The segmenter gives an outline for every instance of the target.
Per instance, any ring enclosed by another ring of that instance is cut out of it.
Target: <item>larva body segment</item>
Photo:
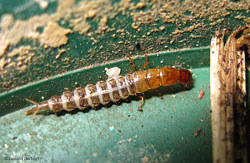
[[[178,82],[182,84],[187,84],[191,83],[192,78],[191,71],[183,69],[179,70],[174,68],[166,67],[162,67],[158,69],[152,69],[137,71],[131,74],[127,74],[126,76],[116,76],[108,78],[106,82],[102,81],[98,81],[95,85],[89,83],[85,88],[77,87],[73,92],[67,91],[63,92],[62,96],[52,96],[47,102],[43,102],[37,105],[37,107],[30,110],[25,113],[29,114],[33,112],[37,112],[41,110],[50,110],[55,113],[59,112],[63,110],[70,111],[74,110],[76,108],[83,110],[90,106],[92,108],[96,107],[100,104],[105,105],[112,101],[116,102],[121,99],[125,99],[129,96],[148,91],[150,89],[155,89],[161,86],[167,86]]]

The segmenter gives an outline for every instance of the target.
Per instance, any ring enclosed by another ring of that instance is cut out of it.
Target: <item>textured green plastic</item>
[[[69,88],[71,90],[77,86],[84,86],[89,83],[95,84],[99,80],[104,80],[108,77],[105,72],[105,67],[109,68],[117,66],[117,67],[121,68],[123,75],[127,73],[131,65],[128,59],[126,58],[119,61],[108,64],[103,64],[90,68],[84,68],[72,71],[64,74],[60,74],[51,78],[46,79],[17,88],[8,92],[0,93],[0,107],[3,109],[0,109],[0,115],[4,115],[29,105],[24,99],[27,98],[34,100],[38,102],[42,101],[41,97],[44,97],[45,100],[49,98],[54,95],[59,95],[63,92],[64,88]],[[209,49],[206,47],[202,48],[196,48],[192,49],[173,52],[163,52],[155,54],[147,55],[150,61],[148,67],[149,68],[153,68],[165,66],[174,66],[177,68],[196,68],[204,66],[208,66],[209,62]],[[144,55],[135,59],[135,64],[138,66],[137,69],[144,64],[145,60]]]
[[[137,32],[131,28],[132,19],[129,12],[125,15],[119,14],[108,22],[109,26],[118,29],[123,29],[127,32],[124,38],[113,38],[112,34],[117,34],[114,30],[95,37],[100,39],[93,47],[93,40],[86,36],[75,32],[68,35],[68,44],[58,48],[49,48],[45,49],[37,42],[24,39],[15,46],[11,46],[7,49],[7,53],[15,48],[24,45],[31,45],[37,48],[35,52],[37,61],[30,64],[26,72],[11,72],[0,79],[0,123],[1,127],[0,134],[0,162],[10,159],[23,160],[35,160],[39,162],[150,162],[212,162],[212,160],[209,83],[209,46],[211,37],[216,30],[235,28],[246,23],[234,17],[240,15],[248,17],[248,13],[244,11],[230,10],[230,14],[223,18],[221,22],[214,25],[209,25],[210,21],[206,19],[201,20],[197,18],[196,22],[184,24],[165,23],[160,19],[155,23],[147,24],[141,27],[141,32]],[[151,91],[145,93],[146,100],[143,106],[143,112],[137,111],[140,101],[136,96],[105,106],[101,106],[96,110],[91,110],[84,112],[67,113],[58,117],[48,112],[43,112],[32,118],[24,115],[25,111],[32,108],[25,98],[31,99],[40,102],[49,98],[53,95],[60,95],[65,88],[73,89],[77,86],[84,86],[89,83],[95,84],[98,80],[106,80],[105,67],[110,68],[116,66],[122,69],[122,76],[127,73],[131,65],[125,54],[139,57],[135,59],[137,70],[145,63],[144,52],[148,53],[149,63],[148,68],[153,68],[165,66],[172,66],[191,69],[193,73],[193,85],[189,90],[178,84],[160,88],[163,99],[159,97],[158,93]],[[0,15],[12,13],[15,19],[27,20],[34,15],[49,14],[54,13],[57,9],[57,1],[50,1],[49,7],[45,10],[41,10],[37,3],[32,1],[18,0],[7,1],[0,0]],[[199,23],[206,24],[205,28],[184,33],[178,37],[175,42],[170,44],[172,38],[171,33],[176,30],[183,29]],[[150,29],[156,29],[162,26],[166,27],[166,30],[143,37]],[[68,49],[59,60],[54,59],[59,49]],[[17,6],[22,6],[31,2],[31,7],[17,11]],[[88,20],[92,27],[91,32],[98,27],[96,21]],[[201,89],[205,92],[203,98],[197,99]],[[68,63],[61,60],[66,58],[70,59]],[[250,78],[248,74],[247,79],[248,85],[250,85]],[[126,44],[119,44],[118,41],[126,41]],[[142,48],[135,48],[138,42]],[[173,49],[183,49],[174,52]],[[117,4],[120,0],[113,0]],[[63,27],[69,28],[66,23]],[[136,39],[132,36],[136,35]],[[173,52],[164,51],[169,50]]]
[[[2,93],[32,82],[43,80],[45,78],[50,78],[62,73],[71,71],[94,64],[103,64],[104,61],[112,61],[118,59],[125,58],[128,53],[132,56],[143,55],[144,52],[149,53],[154,53],[168,50],[172,50],[188,48],[195,48],[209,46],[211,38],[216,30],[224,29],[231,29],[233,30],[246,23],[242,20],[234,17],[240,15],[248,17],[247,11],[228,10],[228,15],[218,20],[223,20],[223,21],[210,25],[211,21],[206,18],[202,19],[196,18],[196,21],[191,23],[184,23],[180,22],[179,24],[165,22],[159,18],[157,22],[141,25],[139,33],[130,26],[133,22],[129,12],[125,14],[119,14],[112,19],[107,20],[110,28],[115,28],[116,30],[104,33],[100,35],[93,34],[93,37],[99,41],[93,45],[94,41],[88,36],[79,34],[78,32],[73,32],[67,35],[68,39],[68,43],[58,48],[45,48],[41,46],[39,42],[26,39],[22,39],[17,45],[8,47],[7,52],[10,52],[14,49],[24,45],[30,45],[36,49],[30,51],[36,53],[36,56],[33,62],[28,65],[27,71],[23,72],[12,70],[8,72],[9,73],[0,77],[0,92]],[[17,0],[8,1],[0,0],[0,15],[8,13],[12,13],[15,19],[26,20],[35,15],[50,14],[57,12],[58,1],[52,1],[46,10],[41,10],[38,4],[33,1]],[[200,23],[206,26],[204,26],[189,32],[185,32],[180,35],[173,36],[172,32],[180,30],[197,25]],[[99,18],[95,20],[87,19],[92,28],[88,31],[93,33],[98,27]],[[59,59],[55,59],[59,49],[66,49],[66,51]],[[157,29],[163,26],[166,30],[158,32],[154,32],[149,35],[146,33],[152,30]],[[124,37],[118,37],[119,34],[118,29],[123,29],[126,33]],[[68,23],[62,24],[58,22],[62,27],[70,29]],[[119,3],[121,0],[112,0],[112,3]],[[140,50],[136,47],[136,43],[139,43],[141,47]],[[170,43],[173,38],[175,38],[174,42]],[[68,62],[62,60],[68,58]],[[113,38],[114,33],[117,37]],[[150,8],[142,10],[151,10]],[[124,44],[120,44],[121,40]],[[135,0],[136,4],[139,1]],[[23,8],[28,5],[29,7]]]
[[[16,105],[15,112],[9,112],[5,108],[6,115],[3,111],[0,121],[1,129],[0,134],[2,138],[0,142],[3,147],[1,150],[2,160],[6,157],[24,157],[37,159],[41,162],[70,162],[72,159],[75,162],[139,162],[143,160],[163,162],[211,162],[212,159],[210,115],[209,84],[209,48],[200,48],[182,51],[156,54],[149,56],[149,67],[162,66],[162,60],[164,66],[171,65],[167,63],[180,62],[183,67],[192,67],[193,77],[193,85],[189,90],[179,84],[177,84],[167,87],[162,87],[160,90],[163,95],[161,100],[158,94],[152,91],[145,93],[146,100],[143,106],[143,113],[137,110],[140,102],[138,97],[133,97],[105,107],[103,106],[96,110],[91,110],[87,112],[79,112],[72,114],[68,113],[59,117],[48,113],[40,114],[32,118],[25,116],[24,111],[32,107],[23,108]],[[99,80],[97,77],[98,72],[103,72],[104,67],[110,67],[117,66],[128,70],[130,65],[126,59],[109,65],[102,65],[61,75],[51,79],[26,86],[9,93],[20,98],[24,98],[26,94],[25,90],[30,90],[28,98],[43,96],[47,97],[52,92],[59,92],[59,88],[72,85],[76,79],[80,83],[80,79],[85,83],[88,77],[95,81]],[[205,93],[203,99],[198,99],[198,94],[203,89]],[[143,57],[136,59],[136,65],[144,62]],[[196,63],[197,57],[203,60]],[[51,82],[58,83],[52,86]],[[201,129],[200,133],[196,132]]]

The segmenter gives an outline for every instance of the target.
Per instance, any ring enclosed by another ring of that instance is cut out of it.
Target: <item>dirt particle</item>
[[[79,32],[81,34],[86,34],[91,28],[91,26],[87,23],[85,19],[81,18],[76,18],[78,19],[75,19],[71,21],[70,22],[70,27],[73,27],[73,30]]]
[[[170,44],[173,44],[175,41],[175,39],[172,39],[170,42]]]
[[[199,92],[198,99],[202,99],[205,93],[204,90],[202,90]]]
[[[14,140],[18,138],[19,137],[15,136],[12,138]]]
[[[142,163],[148,163],[149,162],[149,158],[146,156],[144,156],[141,160]]]
[[[75,2],[75,0],[66,0],[68,1],[63,0],[59,0],[59,4],[58,8],[59,12],[61,11],[62,12],[66,9],[71,7],[71,5],[72,7]]]
[[[57,56],[56,54],[56,59],[59,59],[62,54],[66,52],[66,50],[64,49],[59,49],[58,52]]]
[[[245,22],[249,24],[250,22],[250,18],[249,17],[242,20],[246,21]]]
[[[235,16],[236,19],[245,19],[247,17],[240,15]]]
[[[175,95],[170,95],[171,98],[175,98],[177,96]]]
[[[67,36],[65,36],[71,32],[71,30],[70,29],[66,29],[59,26],[57,23],[53,22],[49,22],[47,26],[45,28],[43,33],[41,34],[40,39],[41,43],[44,45],[46,45],[55,48],[59,47],[66,44],[68,40]]]
[[[97,157],[98,154],[95,152],[94,154],[93,152],[93,157]]]
[[[7,89],[10,88],[13,83],[12,81],[7,81],[9,82],[4,82],[3,85],[3,87]]]
[[[186,32],[190,32],[197,28],[202,26],[202,24],[200,23],[193,25],[189,27],[185,28],[182,30],[176,29],[178,30],[176,30],[172,33],[173,35],[182,34]]]
[[[2,57],[7,49],[10,43],[10,42],[3,37],[1,35],[0,42],[0,57]]]
[[[16,48],[12,50],[12,51],[7,54],[8,59],[5,66],[7,70],[12,69],[14,69],[13,68],[17,70],[24,71],[27,69],[27,64],[32,62],[32,58],[36,55],[30,50],[34,49],[30,46],[21,46],[18,48]]]
[[[136,30],[137,29],[139,28],[139,24],[135,23],[133,23],[132,22],[131,27]]]
[[[161,31],[165,30],[166,27],[164,26],[162,26],[158,29]]]
[[[69,60],[69,58],[67,57],[62,59],[60,59],[64,62],[68,62]]]
[[[129,142],[132,142],[133,140],[134,139],[130,138],[126,140]]]
[[[20,67],[18,67],[18,70],[21,72],[25,72],[27,70],[27,66],[25,65],[20,65]]]
[[[7,150],[8,146],[9,148],[8,144],[4,144],[4,146]]]
[[[194,137],[197,137],[200,133],[202,129],[200,128],[198,128],[194,134]]]
[[[139,22],[143,24],[147,24],[152,23],[155,21],[156,21],[156,13],[150,11],[146,11],[144,12],[136,12],[133,16],[134,23],[135,22]]]
[[[2,31],[7,30],[13,25],[14,22],[14,18],[13,15],[9,14],[4,14],[6,15],[3,15],[1,19],[0,26],[1,30],[4,30]]]
[[[139,2],[138,4],[137,2],[136,8],[137,8],[141,9],[145,7],[147,5],[143,2]]]
[[[140,42],[137,41],[135,44],[135,47],[139,50],[141,50],[141,46]]]
[[[106,16],[102,17],[99,23],[99,27],[97,31],[95,32],[98,34],[99,34],[106,31],[108,28],[107,24],[108,22],[108,18],[109,17]]]
[[[89,10],[87,14],[86,13],[85,18],[94,18],[96,16],[97,12],[97,10]]]
[[[6,64],[7,64],[4,57],[0,59],[0,69],[3,70]]]
[[[49,3],[47,0],[35,0],[35,2],[37,2],[39,4],[40,8],[44,10],[45,9],[48,7]]]

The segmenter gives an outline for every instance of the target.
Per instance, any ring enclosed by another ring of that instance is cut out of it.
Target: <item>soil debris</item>
[[[66,44],[68,40],[67,36],[65,36],[71,32],[71,30],[70,29],[66,29],[59,26],[57,23],[53,22],[49,22],[47,26],[45,28],[43,33],[41,34],[40,39],[42,45],[44,45],[55,48],[59,47]]]
[[[199,135],[202,129],[200,128],[198,128],[194,134],[194,137],[200,136]]]

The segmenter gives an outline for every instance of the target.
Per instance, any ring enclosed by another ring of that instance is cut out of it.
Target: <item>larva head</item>
[[[192,81],[192,73],[188,70],[184,69],[180,69],[179,72],[180,72],[179,81],[180,84],[190,84]]]

